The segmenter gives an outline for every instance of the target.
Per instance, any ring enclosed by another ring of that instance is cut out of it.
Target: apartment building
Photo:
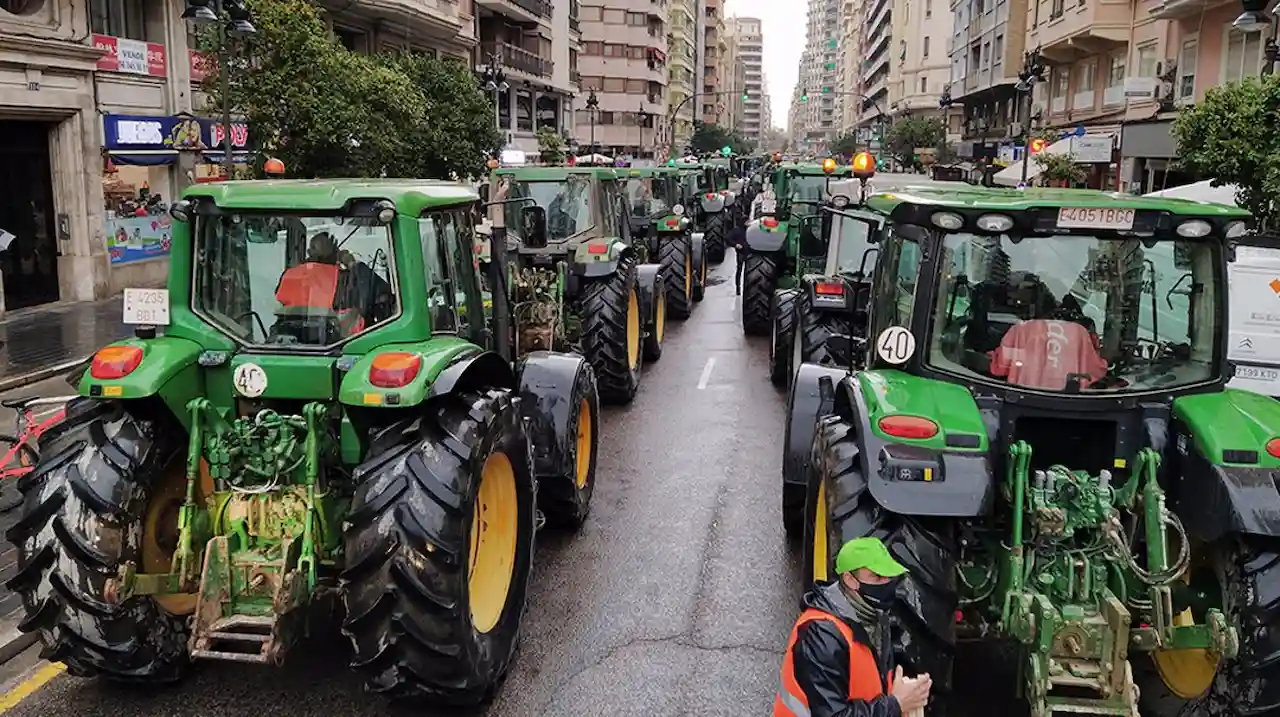
[[[887,122],[890,110],[889,85],[892,66],[894,61],[893,32],[894,0],[865,0],[863,4],[861,46],[857,56],[863,58],[861,74],[861,87],[858,91],[861,96],[860,115],[857,122],[860,134],[868,139],[873,149],[879,149],[882,132]],[[898,58],[901,58],[901,46],[899,49]]]
[[[669,138],[664,132],[667,109],[668,57],[667,6],[655,0],[584,0],[579,9],[583,49],[579,60],[581,91],[575,100],[575,137],[579,150],[584,152],[593,146],[597,151],[613,156],[653,159],[665,155]],[[593,111],[586,103],[594,96],[598,105]]]
[[[890,112],[894,116],[938,117],[949,123],[947,118],[951,111],[940,108],[939,100],[950,81],[951,63],[946,47],[953,29],[950,4],[945,0],[906,0],[893,15],[893,35],[898,46],[898,55],[892,68],[889,98]]]
[[[701,68],[697,56],[699,16],[697,0],[669,0],[668,24],[667,103],[669,108],[677,111],[669,131],[673,133],[675,147],[682,151],[692,137],[695,118],[699,117],[699,105],[693,96],[701,73]]]
[[[741,114],[735,126],[744,137],[758,140],[768,128],[766,113],[766,88],[763,67],[763,34],[762,23],[758,18],[736,17],[733,21],[733,31],[736,37],[736,66],[741,69],[741,83],[734,86],[738,90],[737,101],[741,103]]]
[[[545,126],[563,134],[571,125],[574,96],[578,91],[577,60],[582,47],[576,2],[565,0],[475,0],[475,21],[479,43],[474,59],[477,73],[496,63],[501,66],[509,88],[495,93],[498,106],[498,124],[505,137],[505,147],[531,153],[538,152],[536,132]]]
[[[950,98],[962,108],[959,132],[962,140],[956,145],[959,156],[972,161],[999,161],[1009,163],[1020,156],[1021,149],[1018,144],[1023,119],[1019,115],[1022,96],[1015,88],[1024,63],[1024,53],[1027,47],[1028,3],[1035,0],[951,0],[952,34],[949,46],[951,69]]]
[[[842,12],[845,0],[809,0],[807,11],[806,42],[801,56],[798,85],[801,90],[793,100],[792,114],[800,123],[790,128],[805,151],[820,151],[840,134],[842,107],[836,102],[843,87],[838,59],[842,52],[843,31]]]
[[[738,60],[738,38],[735,18],[726,18],[724,25],[725,51],[720,67],[720,71],[723,82],[721,101],[724,110],[719,122],[721,126],[737,129],[739,127],[743,110],[742,92],[745,85],[745,69]]]
[[[705,123],[731,127],[730,88],[731,80],[727,77],[730,67],[725,64],[728,46],[723,7],[724,0],[701,0],[700,27],[698,53],[701,75],[700,120]]]

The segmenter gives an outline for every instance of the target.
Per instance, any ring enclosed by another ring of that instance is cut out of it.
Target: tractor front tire
[[[708,221],[705,234],[706,250],[707,259],[713,264],[720,264],[726,259],[726,219],[723,213],[711,215]]]
[[[610,404],[628,404],[633,400],[638,390],[643,359],[644,326],[648,323],[643,315],[638,283],[637,264],[632,260],[622,260],[615,273],[605,278],[585,282],[580,310],[582,318],[582,346],[585,357],[593,367],[601,400]]]
[[[116,578],[123,563],[132,562],[143,572],[144,521],[154,488],[176,469],[185,487],[185,443],[168,427],[174,423],[170,416],[149,418],[125,410],[124,403],[92,400],[72,402],[66,418],[41,437],[40,458],[34,470],[16,481],[23,498],[20,518],[5,534],[18,549],[18,570],[5,586],[21,595],[25,615],[17,627],[24,632],[40,632],[43,659],[64,664],[71,675],[134,683],[169,683],[181,678],[189,664],[187,616],[167,613],[149,596],[135,596],[115,605],[107,600],[108,582]]]
[[[659,249],[659,259],[667,280],[666,289],[667,309],[672,319],[685,320],[691,316],[694,300],[694,286],[697,280],[693,259],[692,247],[687,236],[680,236],[676,238],[662,240]]]
[[[534,468],[518,405],[509,391],[492,390],[446,396],[427,405],[417,417],[403,420],[375,433],[368,457],[353,473],[357,486],[344,534],[346,568],[341,575],[346,616],[341,629],[353,645],[352,667],[364,676],[367,689],[399,701],[418,701],[455,706],[473,706],[492,700],[505,677],[514,656],[531,573],[536,520]]]
[[[834,560],[840,546],[851,539],[869,536],[879,538],[898,562],[909,570],[899,586],[893,610],[895,652],[901,655],[906,674],[930,673],[934,686],[934,703],[944,700],[950,690],[955,641],[955,614],[959,601],[956,574],[957,544],[953,522],[946,519],[917,518],[890,513],[874,501],[862,469],[859,443],[852,423],[837,416],[826,416],[818,425],[806,502],[804,554],[805,585],[835,581]]]
[[[667,311],[667,303],[666,280],[660,272],[655,273],[652,287],[649,293],[651,304],[650,315],[646,323],[647,328],[644,341],[644,362],[655,363],[661,359],[665,334]]]
[[[792,342],[797,340],[795,320],[796,315],[794,307],[799,292],[793,289],[775,291],[773,295],[772,324],[769,359],[770,379],[774,386],[785,389],[789,387],[794,369],[791,365],[792,351]]]
[[[772,332],[772,304],[778,273],[777,265],[772,255],[759,253],[748,253],[745,257],[741,303],[743,330],[746,335],[766,336]]]
[[[827,339],[833,335],[839,334],[848,335],[850,331],[850,322],[843,312],[818,312],[814,310],[808,291],[800,291],[794,306],[795,316],[793,322],[795,330],[795,341],[799,341],[798,354],[804,362],[827,366],[837,363],[834,357],[827,347]]]

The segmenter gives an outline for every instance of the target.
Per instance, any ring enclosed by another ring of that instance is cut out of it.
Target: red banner
[[[216,59],[210,54],[189,50],[190,71],[191,81],[194,83],[202,82],[204,78],[213,73],[215,66]]]
[[[101,71],[115,72],[160,77],[166,76],[166,53],[164,45],[95,34],[92,37],[94,46],[106,53],[97,63],[97,69]]]

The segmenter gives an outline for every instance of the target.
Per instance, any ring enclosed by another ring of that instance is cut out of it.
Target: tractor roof
[[[497,176],[508,175],[520,181],[564,181],[571,176],[588,176],[602,180],[613,180],[619,177],[618,171],[611,167],[585,166],[580,167],[560,166],[552,167],[523,167],[501,168],[492,173]]]
[[[675,166],[676,169],[683,170],[700,170],[704,168],[704,164],[698,163],[678,162]]]
[[[965,185],[961,187],[938,187],[912,186],[899,191],[883,192],[869,196],[866,201],[867,207],[884,214],[889,214],[902,205],[929,205],[945,208],[1015,212],[1046,208],[1072,207],[1095,208],[1129,208],[1137,210],[1167,212],[1171,214],[1243,219],[1251,216],[1248,212],[1237,207],[1179,199],[1143,197],[1119,193],[1078,189],[1034,188],[1023,190]]]
[[[451,206],[480,200],[476,189],[465,183],[434,180],[400,179],[320,179],[316,180],[278,179],[228,182],[216,182],[193,185],[184,191],[183,197],[209,197],[221,208],[339,211],[351,200],[368,199],[385,199],[393,202],[400,212],[414,214],[438,206]]]
[[[658,176],[677,175],[678,169],[671,167],[642,167],[640,168],[630,168],[619,173],[620,178],[649,178]]]
[[[826,174],[821,164],[804,163],[806,164],[780,165],[775,170],[790,174],[796,174],[800,176],[825,176]],[[847,177],[852,175],[852,167],[838,165],[831,176],[842,177]]]

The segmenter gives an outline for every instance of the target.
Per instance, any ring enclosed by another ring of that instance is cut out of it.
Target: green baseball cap
[[[836,572],[841,575],[864,567],[879,576],[887,578],[897,577],[906,573],[907,569],[895,560],[880,539],[872,537],[864,537],[850,540],[841,547],[836,558]]]

